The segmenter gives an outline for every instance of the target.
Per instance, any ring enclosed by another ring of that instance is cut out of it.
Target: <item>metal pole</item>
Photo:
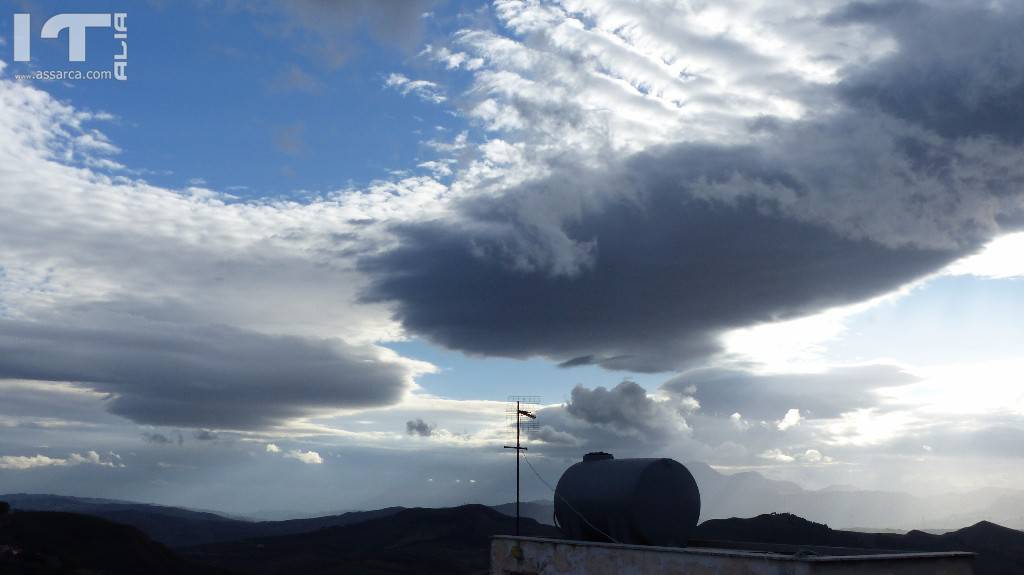
[[[520,402],[517,400],[516,411],[516,455],[517,459],[516,464],[516,536],[520,536],[520,449],[520,419],[521,415]]]
[[[516,399],[516,416],[515,420],[516,432],[516,442],[514,446],[505,445],[504,448],[509,449],[514,449],[516,453],[516,528],[515,532],[516,536],[520,536],[520,452],[529,449],[521,446],[521,435],[520,428],[521,416],[525,416],[531,419],[536,419],[536,414],[522,410],[521,401]]]

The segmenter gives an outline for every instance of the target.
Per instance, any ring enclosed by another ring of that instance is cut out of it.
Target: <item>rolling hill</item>
[[[915,529],[947,530],[988,520],[1016,529],[1024,529],[1024,490],[988,488],[923,497],[895,491],[864,490],[847,487],[830,487],[818,490],[805,489],[794,483],[769,479],[756,472],[724,474],[700,462],[688,462],[686,466],[694,476],[700,489],[702,505],[701,520],[736,517],[748,517],[775,512],[788,512],[813,521],[842,527],[855,526],[861,529],[898,529],[904,531]]]
[[[326,573],[349,572],[369,574],[436,573],[485,573],[487,566],[490,535],[514,532],[515,518],[480,504],[449,508],[388,509],[320,518],[308,524],[305,519],[270,528],[285,532],[170,549],[154,541],[135,528],[100,518],[72,513],[19,511],[0,517],[0,573],[39,574],[71,573],[78,567],[109,573],[197,574],[226,573],[264,575],[283,573]],[[907,551],[969,551],[977,553],[976,575],[1007,575],[1020,572],[1024,562],[1024,533],[988,522],[941,534],[912,531],[905,533],[870,533],[839,530],[786,513],[772,513],[746,519],[712,519],[699,524],[692,544],[756,549],[764,544],[789,546],[794,553],[811,546]],[[560,538],[559,530],[523,517],[522,534]],[[178,516],[180,529],[188,521],[214,520],[173,509],[165,517]],[[20,550],[20,557],[12,557],[4,548]],[[329,523],[341,520],[348,521],[343,526]],[[539,503],[529,509],[544,509]]]
[[[73,512],[99,517],[134,527],[142,531],[155,540],[171,547],[181,547],[223,541],[301,533],[331,526],[347,525],[396,513],[403,508],[396,507],[367,511],[360,511],[315,518],[256,522],[230,518],[208,512],[156,505],[113,500],[52,495],[24,494],[0,495],[0,501],[7,501],[17,510]]]
[[[816,490],[805,489],[795,483],[770,479],[756,472],[722,473],[703,463],[689,462],[687,466],[700,487],[702,507],[701,520],[756,516],[776,512],[788,512],[813,521],[859,531],[890,531],[902,533],[915,529],[943,532],[982,521],[989,521],[1017,529],[1024,529],[1024,490],[989,488],[924,497],[893,491],[876,491],[837,486]],[[521,513],[543,523],[552,524],[553,503],[549,500],[523,502]],[[514,504],[505,504],[494,507],[507,514],[514,514]]]
[[[904,534],[855,532],[832,529],[826,525],[812,522],[792,514],[784,513],[772,513],[746,519],[716,519],[705,521],[697,527],[694,544],[702,544],[706,541],[724,541],[750,543],[768,543],[798,546],[802,545],[911,551],[967,551],[976,553],[975,568],[976,575],[1011,575],[1021,573],[1024,568],[1024,533],[988,522],[980,522],[972,526],[938,535],[915,530]]]
[[[420,508],[402,510],[388,517],[372,519],[357,524],[329,527],[305,534],[258,538],[235,542],[211,544],[181,550],[184,555],[198,562],[235,571],[258,575],[302,573],[311,575],[349,572],[369,575],[409,573],[424,574],[487,573],[490,537],[495,534],[512,534],[515,528],[515,519],[482,505],[465,505],[460,507],[436,509]],[[521,524],[522,535],[562,537],[557,529],[523,517]]]
[[[97,517],[65,512],[27,512],[23,511],[0,516],[0,573],[15,575],[55,575],[87,573],[100,573],[110,575],[136,575],[142,573],[149,575],[198,575],[220,573],[218,569],[208,568],[184,559],[163,545],[152,540],[138,529]]]
[[[701,492],[701,520],[751,516],[773,512],[789,512],[816,522],[859,530],[912,530],[945,531],[983,521],[990,521],[1016,529],[1024,529],[1024,490],[990,488],[926,497],[893,491],[875,491],[836,486],[818,490],[805,489],[794,483],[770,479],[756,472],[722,473],[701,462],[688,462],[687,466],[694,475]],[[249,521],[208,512],[155,505],[98,499],[44,495],[13,494],[0,497],[20,509],[67,511],[96,515],[138,527],[160,542],[175,547],[252,537],[294,534],[322,527],[350,524],[367,518],[395,513],[401,509],[397,507],[281,521]],[[550,500],[523,502],[521,515],[552,525],[553,504]],[[514,504],[495,505],[500,512],[514,515]]]

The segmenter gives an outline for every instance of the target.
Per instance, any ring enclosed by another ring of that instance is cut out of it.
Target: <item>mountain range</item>
[[[470,573],[487,570],[487,540],[493,534],[514,532],[514,503],[490,507],[475,505],[438,509],[392,507],[281,521],[256,521],[205,511],[116,500],[33,494],[0,495],[16,512],[0,519],[0,573],[76,573],[81,566],[109,573],[233,573],[242,574],[355,572],[364,573]],[[977,574],[990,575],[1024,572],[1024,533],[1013,528],[1024,526],[1024,490],[990,489],[931,497],[839,487],[809,490],[790,482],[769,479],[756,472],[724,474],[702,463],[687,463],[701,490],[702,520],[695,537],[705,540],[740,542],[742,546],[771,543],[906,550],[966,550],[978,552]],[[523,534],[560,536],[553,524],[553,503],[549,500],[521,503]],[[14,558],[9,550],[21,549],[24,553]],[[854,529],[833,529],[828,526],[858,526]]]
[[[985,520],[1015,529],[1024,529],[1024,490],[990,488],[925,497],[894,491],[876,491],[837,486],[816,490],[805,489],[795,483],[770,479],[756,472],[722,473],[703,463],[690,461],[687,466],[697,481],[702,500],[701,520],[754,516],[774,512],[788,512],[818,523],[860,531],[891,531],[904,532],[915,529],[940,533]],[[399,511],[398,507],[333,514],[327,516],[273,521],[255,521],[204,511],[196,511],[158,505],[88,498],[9,494],[0,497],[20,509],[78,512],[103,517],[140,528],[157,540],[171,546],[193,545],[244,538],[294,534],[322,527],[344,525]],[[553,525],[553,505],[550,499],[521,503],[521,514],[542,523]],[[494,506],[499,512],[514,515],[514,503]]]
[[[795,483],[770,479],[756,472],[722,473],[703,463],[690,462],[686,464],[699,486],[701,498],[701,520],[756,516],[776,512],[789,512],[812,521],[858,531],[903,533],[915,529],[933,532],[943,532],[984,521],[988,521],[1016,529],[1024,529],[1024,490],[989,488],[924,497],[893,491],[876,491],[837,486],[816,490],[805,489]],[[521,503],[521,514],[543,523],[553,524],[553,502],[539,500]],[[514,503],[494,507],[505,513],[514,514]]]
[[[831,529],[826,525],[813,522],[789,513],[772,513],[746,519],[714,519],[703,522],[697,528],[693,544],[713,546],[720,541],[742,542],[741,547],[749,547],[753,544],[780,544],[793,546],[792,551],[799,552],[801,546],[813,546],[903,551],[968,551],[976,553],[975,564],[975,575],[1012,575],[1021,573],[1024,568],[1024,532],[1007,528],[984,520],[965,528],[937,535],[914,529],[905,534],[857,532]]]
[[[211,575],[220,571],[192,562],[163,545],[154,541],[140,530],[102,518],[79,513],[16,511],[0,517],[0,573],[7,575],[145,574],[150,575]]]
[[[66,512],[17,510],[0,518],[0,571],[6,575],[68,575],[81,573],[179,575],[250,575],[356,573],[370,575],[487,573],[490,536],[514,533],[516,519],[480,504],[438,509],[421,508],[403,509],[348,517],[348,524],[317,528],[310,531],[171,548],[157,542],[138,529],[93,516]],[[774,552],[808,553],[819,547],[833,547],[925,551],[971,551],[977,553],[975,568],[976,575],[1007,575],[1019,573],[1024,565],[1024,533],[987,522],[939,535],[917,531],[901,534],[842,531],[789,514],[770,513],[747,519],[714,519],[700,523],[690,544],[711,547],[758,549],[772,543]],[[522,535],[560,537],[558,530],[525,517],[521,523]]]
[[[946,530],[985,521],[989,521],[1017,529],[1024,529],[1024,490],[988,488],[923,497],[896,491],[862,490],[850,487],[829,487],[817,490],[805,489],[795,483],[770,479],[756,472],[724,474],[703,463],[691,462],[685,464],[694,476],[700,489],[702,507],[701,520],[736,517],[749,517],[772,512],[789,512],[809,520],[834,526],[876,530],[893,529],[908,531],[913,529]]]
[[[225,541],[262,537],[280,536],[308,532],[327,527],[342,526],[380,517],[386,517],[401,511],[400,506],[369,511],[359,511],[321,517],[275,521],[252,521],[226,517],[213,513],[166,506],[105,499],[29,494],[0,494],[0,501],[7,501],[15,509],[22,510],[78,513],[98,517],[137,528],[156,541],[171,547],[183,547]]]
[[[442,574],[487,572],[491,536],[495,534],[511,534],[515,532],[515,518],[481,505],[467,505],[459,507],[435,509],[423,508],[404,509],[388,517],[373,519],[360,523],[328,527],[307,533],[211,544],[180,550],[183,555],[196,562],[243,573],[258,575],[301,573],[305,574],[352,573],[378,574],[403,573]],[[531,519],[521,519],[521,535],[548,537],[562,537],[555,527],[539,524]]]
[[[1024,529],[1024,490],[989,488],[924,497],[896,491],[876,491],[836,486],[811,491],[791,482],[770,479],[756,472],[722,473],[703,463],[690,461],[687,466],[697,481],[702,501],[701,520],[752,516],[775,512],[789,512],[816,522],[859,531],[908,531],[914,529],[942,532],[985,520],[1016,529]],[[95,499],[13,494],[0,497],[23,509],[66,511],[91,514],[138,527],[160,541],[172,546],[191,545],[242,538],[292,534],[320,527],[342,525],[379,515],[396,512],[401,508],[386,508],[373,511],[340,513],[327,516],[273,521],[252,521],[215,513],[154,505]],[[553,506],[550,500],[523,502],[520,514],[546,524],[553,524]],[[502,513],[514,514],[514,503],[495,506]]]

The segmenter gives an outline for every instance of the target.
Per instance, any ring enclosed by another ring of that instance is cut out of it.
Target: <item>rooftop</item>
[[[702,573],[708,571],[725,575],[733,572],[754,575],[808,575],[876,573],[882,572],[892,575],[972,575],[974,554],[963,552],[929,552],[913,553],[879,550],[808,546],[775,545],[708,541],[692,541],[689,547],[661,547],[530,537],[496,536],[492,538],[491,559],[491,575],[533,575],[619,573]]]

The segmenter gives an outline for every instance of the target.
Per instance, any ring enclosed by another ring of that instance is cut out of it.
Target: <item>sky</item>
[[[538,428],[528,433],[529,457],[549,483],[588,450],[707,463],[721,472],[754,471],[814,490],[837,485],[925,494],[1020,485],[1024,473],[1024,121],[1024,8],[1012,1],[515,1],[197,1],[187,2],[77,2],[76,13],[127,14],[123,39],[110,27],[87,28],[85,61],[69,62],[70,31],[42,38],[43,24],[68,6],[46,1],[8,2],[0,23],[0,493],[26,491],[130,499],[237,513],[311,513],[390,506],[506,502],[515,493],[504,411],[509,395],[539,395]],[[76,78],[64,72],[110,71],[129,45],[125,80]],[[16,33],[14,14],[30,14],[28,41]],[[526,481],[526,498],[551,496],[540,481]],[[29,42],[30,60],[15,59],[18,42]]]

